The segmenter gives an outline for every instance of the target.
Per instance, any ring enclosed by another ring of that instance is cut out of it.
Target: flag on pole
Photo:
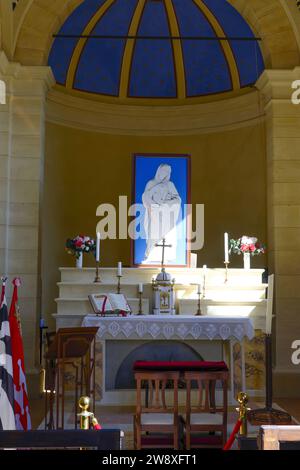
[[[23,345],[19,312],[18,301],[18,287],[21,285],[20,278],[15,278],[12,282],[14,287],[13,292],[9,315],[9,322],[11,334],[13,371],[14,393],[14,402],[15,422],[17,430],[31,430],[31,422],[25,371]]]
[[[14,399],[13,367],[12,364],[12,353],[10,329],[7,305],[5,293],[6,283],[7,278],[3,277],[1,279],[2,283],[0,313],[0,430],[15,430]]]

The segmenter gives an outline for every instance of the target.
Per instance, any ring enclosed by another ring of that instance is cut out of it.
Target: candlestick
[[[121,281],[122,275],[117,275],[118,280],[117,289],[117,293],[120,294],[121,292]]]
[[[198,288],[198,293],[197,291],[198,299],[197,314],[196,312],[195,316],[202,316],[201,305],[201,286],[199,283]]]
[[[101,282],[99,274],[99,263],[100,265],[99,261],[96,261],[96,273],[94,281],[94,283],[99,283]]]
[[[228,264],[229,262],[229,248],[228,237],[228,233],[226,233],[228,232],[224,233],[224,252],[225,256],[224,258],[224,262]]]
[[[225,279],[224,283],[227,283],[228,281],[228,268],[230,263],[228,262],[223,263],[225,264]]]
[[[100,241],[101,237],[100,232],[97,232],[96,245],[96,262],[100,262]]]
[[[142,303],[142,299],[143,291],[142,293],[139,289],[139,309],[138,316],[144,315],[143,314]]]

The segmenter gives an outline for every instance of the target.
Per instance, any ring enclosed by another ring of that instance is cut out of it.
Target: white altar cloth
[[[97,334],[98,341],[109,339],[164,339],[169,340],[173,339],[186,340],[190,339],[197,340],[222,340],[224,341],[234,339],[241,341],[245,337],[252,339],[254,336],[254,328],[252,319],[248,317],[200,316],[164,316],[148,315],[138,316],[134,315],[126,317],[102,317],[94,315],[88,315],[83,318],[82,326],[89,327],[99,327]]]

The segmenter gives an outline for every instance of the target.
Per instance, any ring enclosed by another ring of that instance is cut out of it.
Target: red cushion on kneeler
[[[200,370],[205,371],[227,371],[228,367],[224,361],[136,361],[133,367],[135,371],[147,371],[151,370],[156,371],[175,371],[196,371]]]

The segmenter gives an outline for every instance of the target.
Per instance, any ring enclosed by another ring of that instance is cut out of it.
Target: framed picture
[[[185,267],[190,265],[189,235],[190,231],[188,220],[188,204],[190,204],[190,180],[191,160],[189,155],[149,154],[135,154],[133,160],[133,202],[136,216],[133,222],[132,247],[132,265],[137,266],[160,266],[163,260],[165,266]]]

